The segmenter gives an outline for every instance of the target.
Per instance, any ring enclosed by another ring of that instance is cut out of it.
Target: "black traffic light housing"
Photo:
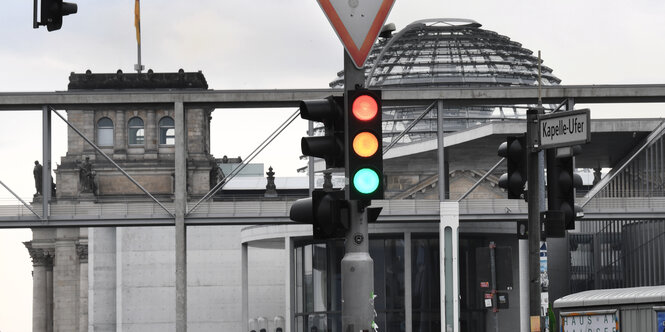
[[[575,219],[584,214],[581,207],[575,205],[575,189],[582,187],[583,183],[580,175],[574,173],[574,155],[581,151],[581,147],[577,146],[570,151],[575,151],[566,156],[557,156],[557,149],[547,149],[547,187],[548,211],[560,211],[563,213],[562,218],[562,222],[565,229],[575,229]],[[554,226],[551,228],[560,228]]]
[[[48,31],[52,31],[59,30],[62,26],[62,20],[64,16],[77,13],[77,4],[73,3],[65,2],[61,0],[41,0],[40,11],[40,22],[36,23],[36,0],[35,3],[35,17],[34,28],[36,28],[40,25],[46,25]]]
[[[326,191],[318,189],[312,192],[312,197],[300,199],[294,202],[290,210],[290,219],[297,222],[311,224],[313,225],[313,238],[319,240],[345,237],[349,227],[349,209],[347,201],[344,198],[344,191],[340,190]]]
[[[305,119],[324,123],[325,132],[324,136],[319,136],[303,137],[301,140],[301,150],[304,155],[317,157],[325,159],[326,164],[326,168],[340,168],[345,166],[344,157],[344,125],[343,102],[343,97],[338,97],[330,96],[324,99],[308,100],[304,100],[300,102],[300,116]]]
[[[346,147],[345,152],[347,156],[346,174],[349,180],[349,199],[366,201],[374,199],[384,199],[383,157],[382,136],[382,95],[380,90],[357,89],[348,91],[347,95],[346,114],[347,123],[346,132]]]
[[[527,148],[525,135],[518,136],[508,136],[506,141],[501,144],[498,150],[498,155],[505,158],[507,162],[507,172],[500,177],[499,182],[499,186],[507,190],[509,199],[514,199],[525,198],[525,186],[527,179]]]

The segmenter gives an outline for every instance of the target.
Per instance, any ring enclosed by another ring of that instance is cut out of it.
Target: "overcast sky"
[[[342,67],[342,47],[320,8],[315,0],[265,0],[243,1],[195,0],[184,1],[143,0],[141,4],[142,56],[144,65],[157,72],[192,71],[202,70],[211,89],[252,89],[325,88]],[[395,23],[398,30],[416,19],[447,17],[475,19],[487,29],[509,37],[535,52],[541,49],[544,62],[564,84],[599,84],[664,83],[665,35],[665,0],[577,0],[546,1],[542,0],[473,0],[461,1],[397,0],[387,21]],[[0,16],[0,92],[66,90],[70,72],[82,73],[89,69],[96,73],[122,71],[131,72],[136,61],[136,43],[134,25],[134,0],[97,1],[78,0],[78,14],[65,17],[62,29],[54,32],[32,28],[32,0],[4,0]],[[30,230],[0,230],[0,332],[27,331],[31,330],[31,266],[28,254],[21,242],[30,240]],[[23,198],[30,200],[34,191],[32,173],[33,161],[41,158],[41,116],[39,112],[0,112],[0,179]],[[216,156],[245,156],[296,109],[264,111],[256,110],[216,111],[213,115],[212,153]],[[275,167],[276,176],[295,175],[295,169],[303,164],[297,160],[299,139],[304,133],[306,122],[298,119],[286,134],[255,160]],[[662,116],[652,107],[640,113],[622,104],[611,107],[592,108],[592,117],[643,116]],[[65,127],[54,115],[53,161],[57,163],[66,150]],[[0,187],[0,204],[18,204],[7,191]]]

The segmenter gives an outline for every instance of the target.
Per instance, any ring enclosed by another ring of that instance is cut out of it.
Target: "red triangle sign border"
[[[345,49],[353,61],[355,66],[360,69],[363,67],[371,49],[378,36],[385,21],[395,1],[396,0],[383,0],[367,34],[360,48],[354,43],[349,32],[331,3],[331,0],[318,0],[319,3],[342,43]]]

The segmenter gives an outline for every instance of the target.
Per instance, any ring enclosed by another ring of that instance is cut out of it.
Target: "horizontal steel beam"
[[[73,227],[135,227],[158,226],[175,226],[174,219],[157,217],[153,218],[107,218],[85,219],[81,218],[71,219],[51,219],[47,222],[34,218],[24,217],[22,218],[1,218],[0,223],[0,229],[36,228]],[[296,224],[285,216],[266,217],[252,216],[239,217],[235,216],[209,216],[207,217],[194,217],[185,219],[185,226],[238,226]],[[632,220],[665,219],[665,213],[651,212],[629,212],[607,213],[600,212],[598,213],[585,213],[585,217],[580,221],[601,220]],[[460,222],[499,222],[527,220],[527,213],[510,213],[508,214],[466,214],[460,215]],[[433,222],[438,222],[440,216],[433,214],[425,214],[421,215],[391,215],[378,217],[377,223]]]
[[[189,90],[169,91],[157,90],[103,91],[14,92],[0,93],[0,110],[40,110],[43,105],[49,105],[56,109],[97,109],[105,107],[132,106],[172,107],[175,101],[183,101],[186,108],[200,107],[223,108],[248,108],[297,107],[299,100],[321,98],[331,95],[342,95],[342,89],[276,89],[274,90]],[[538,89],[534,86],[523,87],[447,88],[382,88],[384,105],[403,105],[428,104],[435,100],[444,99],[447,104],[464,105],[496,104],[494,105],[533,104],[537,102]],[[545,86],[542,90],[542,101],[547,104],[558,104],[568,98],[574,98],[576,103],[642,103],[665,102],[665,84],[636,85],[573,85]]]

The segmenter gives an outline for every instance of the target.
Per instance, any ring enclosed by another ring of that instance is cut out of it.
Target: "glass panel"
[[[328,329],[328,320],[326,314],[314,314],[308,316],[307,327],[306,332],[317,332],[332,331]]]
[[[386,309],[404,309],[404,294],[405,290],[404,279],[404,239],[387,239],[385,242],[385,287]]]
[[[160,133],[159,137],[159,144],[171,145],[175,145],[175,139],[174,120],[170,117],[165,117],[159,120],[159,129]]]
[[[439,281],[439,256],[438,239],[414,239],[412,242],[412,297],[413,317],[412,326],[414,331],[440,331],[440,307],[439,290],[440,286]]]
[[[100,146],[113,146],[113,128],[99,128],[98,131],[97,144]]]
[[[136,144],[141,145],[139,144],[144,144],[144,129],[142,128],[129,128],[129,144]]]
[[[144,144],[144,130],[143,126],[144,124],[142,119],[138,117],[133,117],[135,118],[130,119],[128,123],[128,138],[129,144],[139,145]]]
[[[100,146],[113,146],[113,123],[111,119],[104,117],[99,120],[97,124],[97,144]]]
[[[158,144],[167,145],[174,145],[175,143],[175,130],[172,128],[160,128],[160,143]]]
[[[313,267],[312,271],[313,295],[313,311],[318,312],[327,310],[327,269],[326,244],[313,244],[312,261]]]
[[[98,127],[101,128],[111,128],[113,127],[113,123],[112,120],[106,117],[102,118],[98,121]]]
[[[341,299],[342,295],[341,286],[341,261],[344,255],[344,246],[342,240],[332,241],[330,252],[331,256],[329,260],[330,268],[329,278],[331,282],[330,297],[330,311],[341,311]]]
[[[305,296],[304,300],[305,305],[304,310],[306,312],[313,312],[313,298],[312,275],[312,245],[308,245],[304,247],[304,273],[303,277],[305,290]]]
[[[304,294],[303,293],[303,248],[299,247],[295,249],[296,254],[295,255],[295,276],[296,300],[295,298],[296,304],[296,312],[299,313],[303,311]]]

